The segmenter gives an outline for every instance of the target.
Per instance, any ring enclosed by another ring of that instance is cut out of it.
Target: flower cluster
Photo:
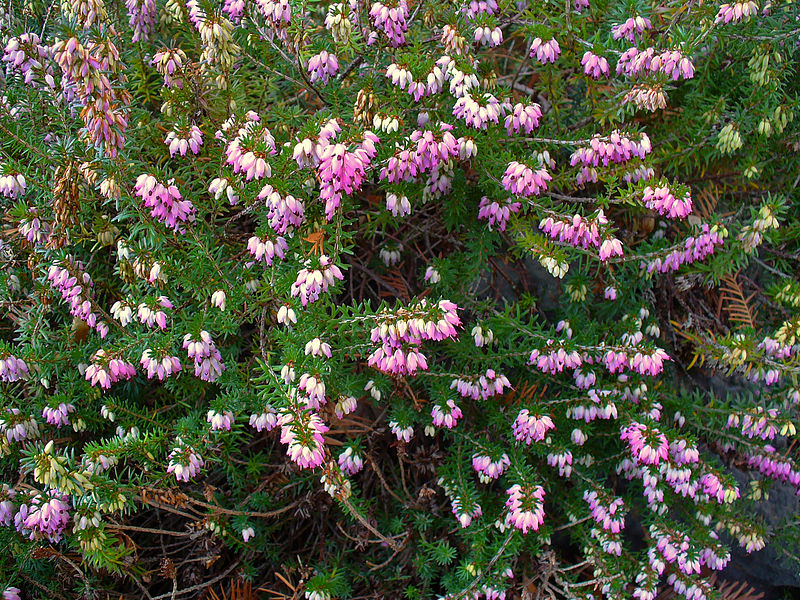
[[[554,63],[560,54],[561,50],[557,41],[552,38],[545,41],[538,37],[533,40],[529,50],[529,56],[532,58],[536,58],[541,64]]]
[[[512,198],[501,201],[491,200],[485,196],[481,200],[479,206],[478,218],[484,220],[488,220],[489,230],[495,227],[500,231],[505,231],[506,225],[510,217],[511,213],[518,213],[521,208],[521,203]]]
[[[61,402],[56,406],[46,406],[42,412],[42,416],[48,424],[58,427],[69,425],[69,414],[75,411],[75,405]]]
[[[524,164],[513,160],[508,166],[504,174],[502,182],[503,187],[509,192],[516,195],[528,197],[533,196],[537,196],[543,191],[547,190],[547,182],[552,180],[552,176],[547,171],[544,167],[534,169]]]
[[[324,459],[325,449],[323,434],[329,429],[317,414],[309,410],[287,410],[281,412],[278,418],[278,424],[281,428],[280,442],[288,446],[287,453],[291,460],[303,469],[312,469],[321,465]]]
[[[617,74],[622,74],[628,77],[634,77],[648,74],[661,73],[676,81],[680,78],[691,79],[694,75],[694,67],[690,59],[682,54],[680,50],[669,50],[658,53],[651,46],[640,52],[636,47],[631,47],[620,56],[616,69]]]
[[[758,5],[752,0],[736,1],[730,4],[726,3],[721,5],[715,19],[716,24],[722,23],[725,24],[747,20],[758,12]]]
[[[107,354],[104,349],[98,349],[92,357],[92,364],[88,366],[85,372],[85,379],[93,386],[99,384],[102,389],[109,389],[111,385],[121,380],[126,380],[130,379],[136,375],[135,367],[130,363],[119,357]]]
[[[450,389],[455,389],[462,397],[475,399],[487,399],[496,395],[503,395],[505,388],[511,388],[511,384],[505,375],[496,373],[493,369],[488,369],[484,374],[466,378],[465,377],[453,379],[450,385]]]
[[[0,195],[12,199],[16,199],[24,195],[26,190],[27,185],[24,176],[20,173],[13,174],[11,173],[7,173],[3,174],[0,174]],[[4,171],[6,170],[2,164],[0,164],[0,171]]]
[[[394,47],[398,47],[405,44],[405,34],[408,29],[407,20],[409,16],[408,6],[406,0],[397,0],[394,6],[389,6],[379,1],[373,2],[370,9],[369,14],[370,19],[373,25],[377,29],[381,29],[388,39],[390,44]]]
[[[14,382],[25,377],[29,374],[29,369],[25,361],[11,353],[4,353],[0,359],[0,381],[7,382]]]
[[[108,325],[103,321],[98,319],[93,302],[92,290],[94,285],[90,275],[86,272],[82,262],[71,257],[67,257],[65,261],[54,263],[49,267],[47,277],[51,284],[61,295],[63,300],[69,304],[69,310],[72,316],[83,321],[91,328],[95,329],[102,339],[108,334]]]
[[[166,378],[181,371],[182,369],[180,361],[178,357],[170,355],[166,350],[154,351],[148,348],[143,351],[140,362],[141,365],[146,374],[148,379],[158,377],[159,381],[163,381]]]
[[[690,214],[692,209],[691,195],[688,189],[680,199],[674,196],[668,185],[663,185],[655,188],[648,186],[644,189],[642,202],[650,209],[670,218],[684,218]]]
[[[637,35],[641,37],[644,32],[652,28],[652,23],[647,17],[638,16],[629,18],[623,23],[613,25],[611,29],[613,39],[617,40],[624,39],[628,40],[630,43],[634,43]]]
[[[25,502],[20,504],[14,517],[14,525],[22,535],[32,540],[44,538],[53,543],[60,541],[69,522],[71,508],[68,496],[62,494],[55,490],[51,490],[47,493],[39,492],[31,492],[30,496]]]
[[[663,255],[641,262],[641,268],[646,270],[649,275],[657,271],[663,273],[671,271],[677,271],[682,265],[692,263],[703,259],[714,252],[716,246],[721,246],[724,242],[725,232],[716,226],[711,227],[707,224],[703,224],[699,236],[689,236],[679,248],[670,251]]]
[[[343,280],[344,276],[336,264],[327,256],[323,254],[319,256],[318,263],[320,268],[308,270],[310,263],[305,267],[299,271],[295,282],[291,285],[291,293],[292,297],[300,297],[301,302],[304,307],[310,303],[316,302],[322,294],[327,292],[330,286],[334,285],[337,279]]]
[[[194,360],[195,366],[194,375],[204,381],[213,382],[219,377],[226,368],[221,361],[221,354],[214,343],[208,331],[202,330],[196,340],[192,334],[186,334],[183,339],[183,347],[187,352],[188,357]]]
[[[191,201],[183,199],[180,193],[172,180],[168,181],[166,185],[160,183],[154,175],[142,174],[137,178],[134,191],[137,196],[141,197],[145,207],[150,209],[150,214],[170,228],[176,231],[182,231],[182,224],[194,221],[196,211]]]
[[[589,145],[578,148],[570,157],[570,166],[582,165],[596,167],[600,165],[607,166],[611,163],[625,163],[636,157],[643,159],[650,153],[652,148],[650,140],[646,133],[641,133],[638,140],[633,139],[619,130],[615,130],[610,135],[603,137],[596,135],[589,141]]]
[[[505,504],[508,510],[506,518],[506,523],[520,530],[525,534],[530,530],[537,531],[544,521],[544,502],[545,492],[541,485],[530,488],[516,484],[507,490],[509,497]]]
[[[179,439],[179,445],[172,450],[169,456],[169,463],[167,469],[167,473],[172,473],[177,480],[186,482],[195,477],[200,471],[204,465],[204,461],[200,455],[191,447],[182,444]]]
[[[489,483],[503,475],[507,469],[512,464],[507,454],[503,453],[499,460],[493,460],[490,456],[479,454],[473,455],[472,462],[473,467],[482,483]]]
[[[547,415],[543,415],[531,414],[528,409],[523,409],[519,413],[514,422],[513,427],[513,432],[514,436],[517,440],[529,445],[534,441],[543,441],[549,431],[555,428],[552,418]]]
[[[307,69],[312,83],[319,81],[323,84],[327,84],[331,76],[335,75],[339,69],[339,65],[338,58],[333,54],[331,54],[326,51],[323,51],[318,54],[310,58],[308,62]]]
[[[439,341],[457,336],[457,328],[461,323],[457,313],[459,307],[446,300],[441,300],[433,307],[429,307],[427,301],[423,300],[416,305],[394,312],[384,311],[379,318],[379,324],[370,331],[370,338],[373,343],[381,345],[369,356],[368,364],[374,368],[395,375],[409,374],[414,375],[418,369],[425,371],[428,367],[426,356],[419,349],[424,340]]]
[[[203,134],[199,127],[194,125],[185,132],[170,131],[164,141],[169,148],[171,158],[178,152],[182,156],[186,156],[187,151],[191,150],[192,154],[198,154],[203,143]]]

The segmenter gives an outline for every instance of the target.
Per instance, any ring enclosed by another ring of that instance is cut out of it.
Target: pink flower
[[[221,413],[214,410],[209,410],[207,414],[207,421],[211,426],[211,430],[221,430],[230,431],[235,419],[234,414],[230,411],[225,411]]]
[[[540,63],[545,64],[549,62],[553,64],[560,54],[561,51],[558,42],[554,39],[544,41],[538,37],[533,40],[533,41],[529,51],[529,55],[531,58],[535,57]]]
[[[748,19],[753,15],[757,14],[758,10],[758,5],[752,0],[738,1],[730,4],[726,3],[721,5],[715,19],[715,23],[720,23],[727,24],[733,22],[737,22]]]
[[[655,428],[649,428],[645,425],[640,423],[635,422],[622,430],[620,438],[628,442],[632,454],[635,461],[648,465],[657,465],[659,462],[668,460],[669,445],[665,435]]]
[[[179,358],[174,356],[170,356],[166,350],[154,351],[148,348],[143,351],[140,362],[141,366],[145,371],[148,379],[152,379],[157,376],[160,381],[182,370],[181,364]]]
[[[284,238],[279,236],[274,240],[267,238],[260,238],[257,236],[252,236],[248,241],[247,248],[257,261],[264,261],[268,266],[272,266],[275,257],[283,260],[288,249],[288,244]]]
[[[189,149],[194,155],[198,154],[203,143],[203,138],[202,131],[194,124],[188,131],[182,132],[170,131],[167,136],[164,142],[169,148],[171,158],[177,151],[184,157]]]
[[[539,127],[540,120],[542,116],[541,109],[538,104],[533,104],[517,103],[511,109],[511,113],[506,116],[504,124],[509,136],[515,135],[520,133],[529,134]]]
[[[267,407],[265,412],[253,414],[250,417],[249,422],[250,426],[260,432],[265,430],[270,432],[278,423],[278,419],[276,411],[271,407]]]
[[[75,406],[71,404],[66,404],[62,402],[56,407],[47,406],[43,409],[42,416],[48,424],[58,427],[69,425],[69,419],[68,415],[75,411]]]
[[[226,368],[221,361],[221,354],[215,345],[209,333],[205,331],[201,331],[198,339],[194,340],[192,334],[186,334],[183,339],[183,343],[182,347],[187,351],[189,358],[194,360],[195,364],[195,375],[205,381],[214,382]]]
[[[604,262],[610,258],[616,256],[620,257],[623,256],[623,251],[621,241],[615,238],[611,237],[604,240],[600,247],[599,254],[600,260]]]
[[[453,400],[447,400],[445,407],[443,407],[439,404],[435,404],[430,414],[433,420],[433,424],[438,427],[444,426],[449,429],[452,429],[463,415],[460,409]]]
[[[547,182],[552,179],[551,175],[542,167],[535,170],[519,162],[513,161],[508,166],[505,172],[502,182],[504,188],[511,193],[522,196],[538,196],[542,191],[547,190]]]
[[[504,453],[498,460],[493,461],[490,456],[475,454],[472,460],[473,467],[478,474],[482,483],[488,483],[495,479],[499,478],[511,464],[508,455]]]
[[[487,26],[478,26],[475,31],[474,36],[474,41],[479,44],[484,44],[490,47],[496,47],[503,43],[503,33],[500,27],[491,28]]]
[[[594,54],[590,51],[587,51],[583,56],[581,63],[584,67],[585,74],[597,79],[603,75],[608,76],[610,73],[608,62],[605,58]]]
[[[20,600],[20,589],[12,586],[7,586],[2,593],[2,600]]]
[[[354,450],[352,446],[348,446],[343,452],[339,454],[338,463],[343,472],[350,476],[354,475],[363,469],[364,462],[361,456]]]
[[[652,27],[650,20],[645,17],[638,16],[628,18],[624,23],[613,25],[611,29],[613,39],[617,40],[622,39],[627,39],[630,43],[634,43],[637,35],[641,37],[644,32]]]
[[[211,299],[211,304],[217,307],[224,312],[226,307],[226,293],[222,290],[217,290],[212,294]]]
[[[522,409],[518,415],[514,423],[513,428],[514,437],[519,441],[529,445],[534,441],[544,441],[548,431],[555,428],[553,421],[548,415],[531,415],[527,409]]]
[[[24,360],[17,358],[14,354],[3,353],[4,355],[0,360],[0,381],[9,382],[14,382],[28,375],[29,371],[28,367]]]
[[[188,481],[199,473],[203,466],[204,462],[201,456],[195,452],[193,448],[187,446],[183,446],[178,439],[179,446],[173,449],[169,456],[170,461],[167,470],[168,473],[172,473],[178,481]]]
[[[521,208],[521,203],[511,198],[499,202],[495,200],[491,200],[485,196],[481,200],[479,206],[478,219],[488,220],[489,230],[496,226],[499,231],[505,231],[506,225],[510,217],[511,212],[515,214],[519,212]]]
[[[330,77],[338,72],[339,68],[338,58],[333,54],[329,54],[326,50],[310,58],[307,65],[307,69],[310,75],[310,80],[312,83],[319,81],[323,84],[327,84]]]
[[[46,493],[36,493],[29,502],[20,506],[18,512],[15,516],[15,526],[20,533],[32,540],[42,535],[51,542],[58,542],[62,537],[70,518],[70,508],[69,497],[61,494],[54,489]]]
[[[393,47],[398,47],[405,44],[405,34],[408,28],[407,24],[407,20],[409,16],[408,6],[406,0],[398,0],[394,6],[389,6],[379,1],[373,2],[369,12],[370,21],[376,29],[382,29],[384,33]]]
[[[317,414],[309,410],[293,410],[286,409],[280,413],[278,422],[281,427],[280,441],[288,446],[287,453],[292,461],[304,469],[315,468],[324,462],[324,439],[322,434],[328,431],[328,428]]]
[[[142,198],[144,207],[151,209],[150,214],[170,228],[176,231],[182,231],[182,224],[195,221],[195,208],[190,201],[184,200],[172,180],[168,181],[165,186],[152,175],[142,174],[137,179],[134,189],[135,194]]]
[[[302,305],[304,306],[319,299],[320,294],[327,292],[330,286],[334,284],[336,280],[343,280],[344,278],[342,273],[338,266],[333,263],[329,257],[323,254],[319,258],[319,269],[312,269],[304,268],[298,273],[296,281],[291,285],[291,297],[300,297]]]
[[[456,117],[464,120],[467,126],[472,128],[485,130],[490,123],[497,124],[504,112],[505,106],[496,97],[489,93],[485,93],[474,98],[468,93],[460,97],[456,102],[453,109],[452,114]]]
[[[509,497],[505,504],[509,511],[506,517],[506,523],[514,526],[525,534],[530,530],[537,531],[543,523],[544,515],[544,502],[545,490],[539,485],[532,488],[524,488],[517,483],[507,490]]]
[[[684,218],[690,214],[692,210],[692,203],[690,193],[688,188],[682,198],[676,198],[666,184],[662,186],[654,188],[649,186],[644,189],[642,201],[648,208],[657,212],[670,218]]]
[[[124,379],[130,379],[136,375],[135,367],[130,363],[113,355],[107,355],[103,349],[99,349],[92,357],[92,364],[86,369],[85,378],[93,386],[98,384],[104,389],[109,389],[112,384]]]
[[[470,377],[463,377],[452,380],[450,389],[455,389],[462,397],[475,399],[486,399],[493,396],[503,394],[506,388],[511,388],[510,382],[505,375],[496,373],[493,369],[487,369],[486,373]]]

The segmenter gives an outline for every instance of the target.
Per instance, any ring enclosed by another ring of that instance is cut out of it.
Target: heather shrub
[[[0,367],[0,579],[3,598],[480,598],[653,598],[664,586],[691,600],[720,597],[718,578],[736,547],[750,554],[766,548],[797,565],[798,521],[768,522],[759,510],[777,486],[800,492],[795,423],[800,395],[800,287],[798,283],[800,140],[794,118],[797,107],[798,11],[795,2],[707,2],[443,0],[321,3],[296,0],[12,1],[0,7],[3,76],[0,92],[0,200],[3,204]]]

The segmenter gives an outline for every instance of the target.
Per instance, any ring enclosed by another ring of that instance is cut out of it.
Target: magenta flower
[[[474,469],[478,474],[479,478],[482,483],[490,483],[493,479],[499,479],[510,465],[510,460],[507,454],[503,453],[500,459],[493,461],[491,457],[486,455],[475,454],[472,459],[472,464]]]
[[[278,417],[276,411],[271,406],[267,406],[265,411],[261,413],[256,413],[251,415],[249,421],[250,426],[259,432],[264,431],[270,431],[276,427],[278,423]]]
[[[635,422],[623,429],[620,437],[622,440],[627,441],[633,457],[637,463],[649,465],[657,465],[662,461],[668,461],[669,444],[665,435],[655,428],[649,428],[645,425],[640,423]]]
[[[758,5],[752,0],[738,1],[730,4],[726,3],[721,5],[715,19],[716,24],[720,23],[727,24],[733,22],[738,22],[744,20],[748,20],[752,15],[756,15],[758,11]]]
[[[408,31],[407,20],[409,16],[408,6],[406,0],[399,0],[389,4],[396,4],[393,6],[388,6],[382,2],[378,1],[372,3],[369,13],[370,20],[376,29],[381,29],[388,39],[391,46],[398,47],[405,44],[405,33]]]
[[[318,301],[320,294],[327,292],[329,287],[334,284],[336,280],[343,280],[344,278],[340,269],[332,262],[330,258],[323,254],[319,258],[319,269],[312,269],[304,268],[299,272],[296,280],[291,287],[291,297],[300,297],[302,305],[305,307],[308,303]]]
[[[93,288],[94,284],[90,276],[85,270],[82,262],[69,256],[64,261],[54,263],[49,267],[47,277],[53,288],[60,292],[63,300],[69,304],[69,312],[75,317],[82,320],[90,327],[95,329],[103,339],[108,332],[108,327],[103,321],[99,321],[94,311],[93,296]]]
[[[496,373],[493,369],[487,369],[486,374],[470,377],[463,377],[452,380],[450,389],[455,389],[462,397],[475,399],[486,399],[493,396],[503,394],[506,388],[511,388],[510,382],[505,375]]]
[[[460,409],[453,400],[447,400],[446,404],[444,407],[439,404],[435,404],[431,412],[433,423],[436,427],[440,427],[444,426],[448,429],[452,429],[463,415]]]
[[[272,266],[275,258],[284,259],[285,253],[288,249],[288,244],[284,237],[278,236],[273,240],[269,238],[261,238],[257,236],[252,236],[248,241],[247,248],[257,261],[264,261],[268,266]]]
[[[670,218],[678,218],[683,219],[691,213],[692,209],[692,203],[690,193],[688,188],[682,198],[676,198],[666,184],[662,186],[654,188],[649,186],[644,189],[642,202],[650,209]]]
[[[307,69],[310,75],[310,81],[313,83],[319,80],[323,85],[327,84],[330,78],[338,72],[339,68],[338,58],[333,54],[331,54],[326,51],[323,51],[318,54],[310,58],[307,65]]]
[[[504,124],[509,137],[521,133],[528,135],[538,127],[542,116],[541,107],[537,104],[533,104],[517,103],[510,109],[511,113],[506,116]]]
[[[141,358],[140,363],[146,374],[148,379],[152,379],[156,377],[161,381],[168,377],[181,371],[182,369],[179,358],[174,356],[170,356],[166,350],[154,351],[148,348],[143,351]]]
[[[162,222],[168,227],[176,231],[183,231],[182,224],[194,221],[196,212],[192,202],[184,200],[171,179],[165,185],[161,183],[152,175],[142,174],[137,179],[134,189],[135,194],[142,198],[144,206],[150,209],[151,216]]]
[[[6,353],[2,353],[0,360],[0,381],[9,382],[14,382],[25,377],[30,373],[26,362],[12,354]]]
[[[55,407],[47,406],[43,409],[42,416],[48,424],[53,425],[60,428],[69,424],[69,414],[75,411],[75,407],[74,405],[61,402]]]
[[[86,369],[85,378],[93,386],[99,384],[102,389],[109,389],[112,384],[120,380],[125,380],[130,379],[136,375],[135,367],[130,363],[114,355],[107,355],[103,349],[99,349],[92,357],[92,364]]]
[[[485,45],[489,47],[496,47],[503,43],[503,33],[500,27],[491,28],[487,26],[478,26],[475,31],[474,36],[474,40],[476,43]]]

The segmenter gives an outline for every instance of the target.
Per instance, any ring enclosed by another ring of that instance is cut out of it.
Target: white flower
[[[211,301],[212,305],[217,306],[220,310],[224,312],[226,307],[226,293],[222,290],[218,290],[213,293],[211,297]]]

